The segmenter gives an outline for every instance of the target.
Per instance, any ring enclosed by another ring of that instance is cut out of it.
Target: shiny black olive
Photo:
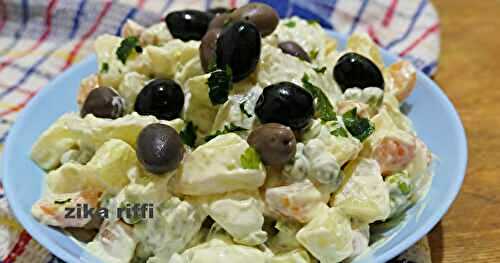
[[[180,39],[184,41],[195,40],[201,40],[208,28],[212,16],[204,12],[196,10],[184,10],[182,11],[177,11],[169,13],[166,17],[165,21],[170,32],[174,38]]]
[[[202,67],[206,73],[210,72],[216,63],[215,59],[216,57],[216,53],[217,39],[221,32],[221,28],[215,28],[209,30],[202,39],[199,48],[200,62],[201,60]]]
[[[171,120],[179,117],[184,105],[184,94],[180,86],[174,80],[160,79],[156,79],[151,81],[141,90],[136,99],[134,107],[134,110],[141,115],[153,115],[159,119],[167,120]]]
[[[297,43],[293,41],[286,41],[278,44],[278,46],[284,53],[297,57],[302,60],[309,62],[311,62],[311,60],[307,52]]]
[[[352,53],[347,53],[340,58],[333,69],[333,76],[343,92],[347,89],[355,87],[362,89],[369,87],[376,87],[384,89],[384,78],[379,68],[369,59],[359,54],[351,52]]]
[[[217,68],[224,69],[228,66],[231,67],[233,79],[236,82],[243,79],[251,74],[255,69],[259,61],[261,49],[261,40],[260,33],[254,25],[241,21],[237,21],[226,27],[218,37],[216,51],[216,60]]]
[[[124,115],[125,103],[124,99],[114,90],[110,88],[106,87],[98,87],[100,88],[93,89],[88,95],[83,104],[81,111],[81,116],[83,117],[88,114],[92,114],[97,117],[102,118],[108,118],[113,119],[118,118]]]
[[[271,34],[276,28],[279,22],[279,16],[277,12],[270,6],[262,3],[249,3],[237,9],[231,13],[231,18],[235,21],[239,20],[249,22],[255,25],[258,29],[262,35],[264,37]]]
[[[165,124],[155,123],[147,126],[140,132],[137,139],[136,152],[138,159],[147,171],[156,174],[162,174],[176,169],[182,160],[185,150],[180,135],[171,127]]]
[[[314,112],[314,103],[312,95],[300,86],[290,82],[280,82],[269,86],[264,89],[255,106],[255,113],[261,122],[262,123],[279,123],[290,127],[295,130],[303,128],[309,123],[313,116]]]
[[[293,131],[288,127],[278,123],[268,123],[260,126],[253,130],[249,135],[247,139],[248,143],[257,151],[262,161],[265,165],[276,166],[284,165],[294,157],[296,150],[296,139]]]

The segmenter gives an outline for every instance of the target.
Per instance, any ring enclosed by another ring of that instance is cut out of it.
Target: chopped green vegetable
[[[191,147],[193,147],[195,146],[195,142],[197,137],[196,132],[197,127],[194,125],[192,121],[189,121],[183,129],[181,130],[180,134],[181,140],[182,138],[183,143]]]
[[[319,25],[319,21],[314,19],[310,19],[312,20],[307,20],[307,23],[310,25]]]
[[[348,137],[348,134],[346,129],[342,127],[339,127],[329,133],[331,134],[338,137]]]
[[[362,142],[373,133],[375,129],[373,125],[369,119],[360,117],[357,114],[357,108],[353,108],[353,109],[343,114],[343,120],[344,124],[347,129],[353,136],[357,138]]]
[[[225,125],[225,126],[223,130],[219,130],[212,134],[205,137],[205,141],[207,142],[220,135],[229,133],[234,132],[246,131],[247,129],[237,126],[232,123],[228,124],[230,125]]]
[[[327,69],[327,67],[323,66],[325,67],[318,68],[314,68],[314,71],[320,74],[324,74]]]
[[[333,107],[328,98],[321,89],[312,84],[309,80],[309,77],[306,73],[302,78],[302,82],[305,89],[309,91],[316,100],[316,108],[317,114],[322,121],[331,121],[336,120],[336,114]]]
[[[246,101],[245,101],[241,103],[240,102],[239,106],[242,113],[249,118],[253,117],[252,116],[251,114],[246,111],[245,107]]]
[[[136,49],[139,43],[139,39],[135,36],[131,36],[126,38],[121,41],[120,45],[116,51],[116,54],[119,60],[124,64],[125,64],[127,60],[130,55],[134,50],[137,52]]]
[[[54,204],[64,204],[69,202],[73,199],[70,198],[68,198],[64,200],[56,200],[55,199]]]
[[[409,194],[411,191],[411,189],[409,185],[402,181],[400,181],[398,185],[399,188],[402,194],[403,193],[405,195]]]
[[[310,58],[314,60],[315,59],[316,59],[319,53],[319,50],[318,49],[314,49],[310,51],[309,54]]]
[[[218,69],[212,72],[208,80],[207,84],[209,87],[209,97],[213,105],[224,104],[228,99],[229,93],[232,88],[232,71],[229,66],[224,70]]]
[[[294,28],[296,26],[296,22],[291,20],[292,21],[289,21],[286,23],[284,25],[290,28]]]
[[[107,73],[109,70],[109,64],[105,62],[101,64],[100,74],[101,73]]]
[[[258,154],[254,148],[250,147],[248,147],[240,157],[240,161],[243,168],[246,169],[259,169],[261,163],[260,158]]]

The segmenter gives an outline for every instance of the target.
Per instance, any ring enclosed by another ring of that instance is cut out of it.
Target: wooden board
[[[468,138],[469,160],[467,173],[464,184],[458,198],[440,224],[430,233],[429,238],[433,262],[500,262],[500,0],[435,0],[434,3],[440,15],[442,35],[440,64],[435,79],[449,97],[458,110],[464,124]]]

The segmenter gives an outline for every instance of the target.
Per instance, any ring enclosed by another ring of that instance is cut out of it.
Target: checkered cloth
[[[160,21],[163,14],[172,10],[188,8],[195,9],[204,9],[221,6],[235,7],[246,4],[249,0],[112,0],[103,1],[93,0],[0,0],[0,149],[17,114],[36,93],[48,82],[60,73],[92,52],[92,45],[94,37],[105,33],[118,34],[127,19],[133,19],[144,25],[148,25]],[[436,69],[439,52],[439,22],[437,14],[431,3],[426,0],[259,0],[274,7],[282,17],[297,15],[309,19],[317,20],[324,27],[346,34],[357,32],[367,32],[376,43],[392,52],[413,62],[419,69],[428,74],[433,74]],[[13,262],[56,262],[60,261],[34,241],[11,216],[0,183],[0,257],[4,263]],[[428,248],[423,252],[428,254]]]

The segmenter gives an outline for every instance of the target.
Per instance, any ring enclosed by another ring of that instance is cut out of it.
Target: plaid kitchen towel
[[[221,6],[236,7],[245,4],[250,0],[109,0],[105,1],[91,0],[0,0],[0,149],[17,114],[36,93],[54,77],[92,52],[93,39],[103,33],[118,34],[127,19],[133,19],[144,25],[148,25],[160,21],[163,15],[169,11],[187,8],[196,9],[204,9]],[[282,17],[297,15],[309,19],[317,20],[322,26],[346,34],[357,32],[366,32],[376,43],[392,52],[413,62],[419,69],[428,74],[433,74],[436,69],[439,52],[439,20],[433,5],[427,0],[258,0],[273,6]],[[0,262],[60,262],[30,237],[14,219],[10,213],[0,185]],[[421,253],[428,258],[429,251],[424,239],[407,253],[413,255]],[[398,262],[406,262],[402,259]]]

